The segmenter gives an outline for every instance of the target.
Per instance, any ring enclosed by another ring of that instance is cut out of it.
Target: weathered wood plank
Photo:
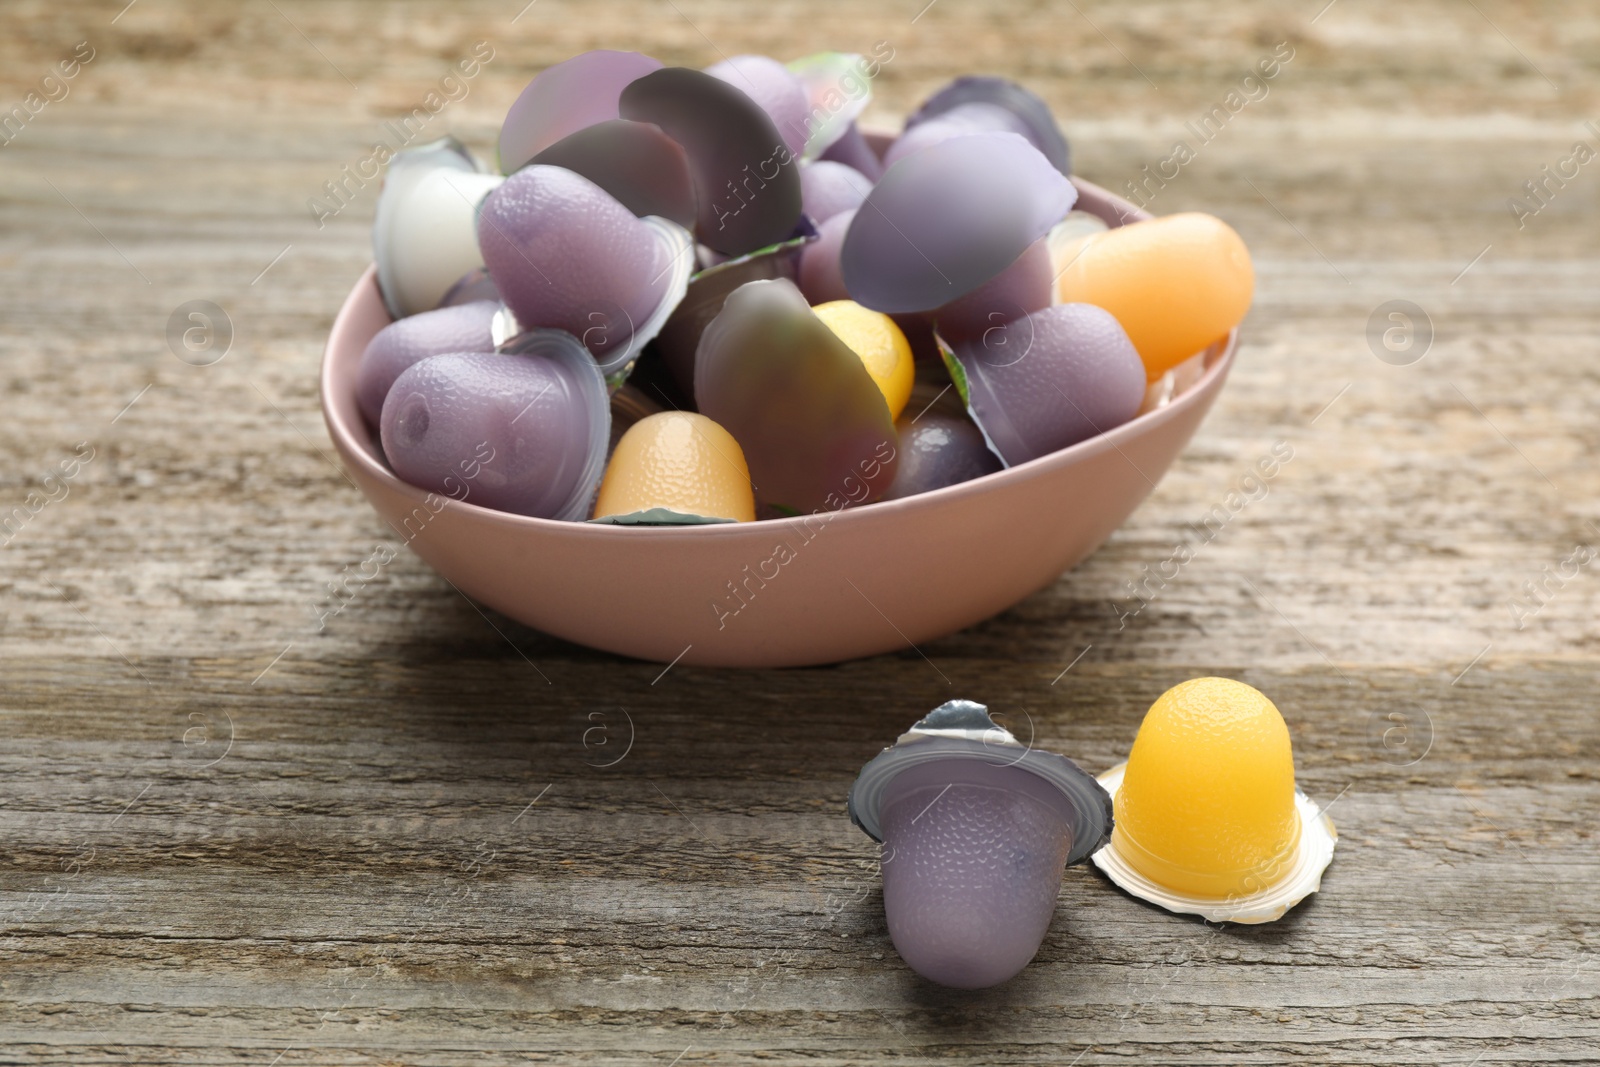
[[[1588,3],[1119,5],[783,3],[576,1],[219,5],[21,0],[0,35],[0,103],[8,107],[84,39],[96,58],[0,152],[0,516],[83,440],[96,451],[79,476],[0,550],[0,1063],[861,1063],[1600,1063],[1596,819],[1600,814],[1600,588],[1587,568],[1531,601],[1524,586],[1600,535],[1594,418],[1600,171],[1586,166],[1520,227],[1506,202],[1580,141],[1600,142],[1600,15]],[[633,47],[696,66],[728,53],[893,45],[871,114],[888,124],[952,73],[989,69],[1025,79],[1064,115],[1080,173],[1120,190],[1283,41],[1294,59],[1151,203],[1154,211],[1212,210],[1236,224],[1255,252],[1260,284],[1235,375],[1199,437],[1128,525],[1074,573],[995,619],[920,649],[825,669],[732,673],[626,662],[483,616],[407,553],[319,628],[327,583],[391,537],[336,469],[318,412],[315,368],[337,304],[366,262],[372,186],[319,230],[305,205],[480,39],[497,55],[437,123],[487,151],[503,109],[534,70],[588,47]],[[1333,807],[1342,843],[1321,895],[1272,927],[1215,929],[1135,903],[1090,871],[1071,871],[1039,959],[1011,985],[973,996],[928,987],[901,966],[883,925],[872,845],[842,814],[854,771],[917,714],[953,694],[980,697],[1038,740],[1100,770],[1123,758],[1145,706],[1168,685],[1201,672],[1233,674],[1269,692],[1291,721],[1302,788]],[[1295,450],[1281,474],[1144,606],[1129,593],[1278,441]],[[235,330],[227,358],[203,368],[175,360],[164,335],[173,308],[197,298],[223,306]],[[1404,368],[1375,359],[1366,335],[1375,308],[1397,298],[1423,306],[1436,334],[1427,356]],[[1409,748],[1383,748],[1389,713],[1406,715]]]

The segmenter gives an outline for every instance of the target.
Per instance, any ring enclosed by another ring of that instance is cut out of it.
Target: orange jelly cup
[[[1152,705],[1139,730],[1115,802],[1114,844],[1124,861],[1153,883],[1184,895],[1221,898],[1254,894],[1279,882],[1292,870],[1300,842],[1301,822],[1297,809],[1292,752],[1288,729],[1273,702],[1252,687],[1228,678],[1199,678],[1171,688]]]

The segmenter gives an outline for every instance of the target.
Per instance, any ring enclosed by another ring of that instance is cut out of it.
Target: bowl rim
[[[1069,466],[1113,450],[1122,453],[1122,446],[1161,423],[1175,418],[1212,392],[1217,379],[1227,375],[1238,347],[1238,326],[1204,351],[1205,368],[1200,377],[1166,404],[1090,438],[1017,465],[945,487],[897,499],[743,523],[684,526],[629,526],[543,518],[496,510],[411,485],[375,457],[370,445],[377,445],[353,401],[349,408],[359,426],[353,426],[334,399],[335,344],[352,330],[357,298],[364,286],[376,294],[376,264],[369,264],[341,305],[326,341],[319,377],[320,403],[328,431],[346,463],[360,467],[360,474],[419,507],[438,499],[475,520],[546,535],[655,540],[660,543],[742,537],[753,527],[764,531],[793,533],[825,514],[830,524],[867,522],[899,513],[951,504],[1033,480],[1056,468]],[[1143,221],[1155,217],[1092,183],[1072,177],[1079,190],[1105,199],[1124,221]],[[1124,452],[1124,459],[1154,488],[1155,484]]]

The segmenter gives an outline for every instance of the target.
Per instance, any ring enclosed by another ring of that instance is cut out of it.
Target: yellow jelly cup
[[[1198,914],[1220,921],[1259,922],[1275,920],[1320,885],[1320,874],[1330,860],[1337,834],[1331,821],[1295,789],[1292,750],[1287,728],[1272,701],[1248,685],[1227,679],[1202,677],[1172,688],[1154,703],[1144,719],[1127,762],[1099,779],[1114,798],[1116,825],[1109,846],[1095,857],[1096,864],[1129,893],[1174,911]]]

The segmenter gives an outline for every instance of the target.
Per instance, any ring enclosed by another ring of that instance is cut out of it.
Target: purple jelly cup
[[[1107,432],[1134,418],[1145,394],[1145,367],[1125,332],[1110,312],[1086,303],[1051,305],[961,341],[947,342],[940,332],[936,337],[955,388],[995,453],[1009,466],[1015,466]]]
[[[510,341],[499,353],[454,353],[431,356],[411,366],[397,378],[384,403],[380,428],[383,451],[395,473],[413,486],[490,508],[519,515],[574,521],[586,519],[602,475],[610,437],[610,407],[606,385],[596,364],[576,338],[560,330],[531,330]]]
[[[623,372],[660,330],[685,293],[693,265],[692,238],[686,230],[667,219],[653,216],[640,219],[590,179],[561,167],[531,164],[516,172],[486,198],[478,215],[478,236],[486,266],[520,327],[561,329],[577,337],[589,349],[606,377]]]
[[[1014,978],[1037,953],[1052,918],[1064,868],[1083,862],[1108,841],[1112,826],[1112,800],[1096,780],[1067,758],[1024,745],[990,718],[984,705],[958,699],[936,708],[864,767],[850,793],[849,812],[855,824],[881,844],[885,918],[896,949],[912,969],[929,980],[956,988],[983,989]]]

